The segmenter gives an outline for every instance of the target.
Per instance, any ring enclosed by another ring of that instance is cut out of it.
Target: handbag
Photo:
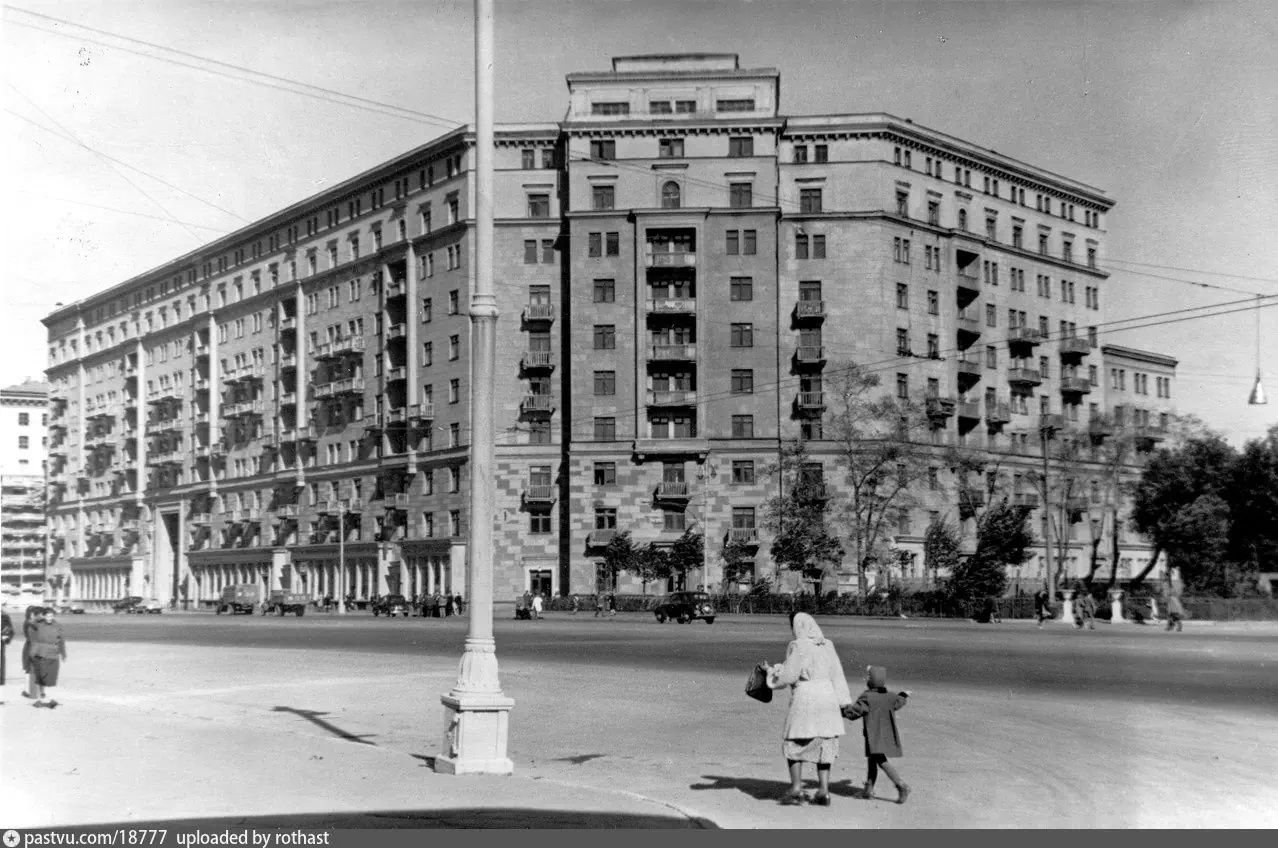
[[[768,672],[762,664],[756,664],[748,677],[745,691],[748,696],[766,704],[772,700],[773,693],[767,682]]]

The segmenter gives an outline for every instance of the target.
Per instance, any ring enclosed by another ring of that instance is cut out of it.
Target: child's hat
[[[868,685],[872,688],[882,688],[886,686],[887,674],[885,667],[872,665],[867,667],[867,679]]]

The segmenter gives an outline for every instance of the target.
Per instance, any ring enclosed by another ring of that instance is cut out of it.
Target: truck
[[[266,607],[263,614],[274,611],[279,617],[291,612],[299,617],[303,616],[310,599],[306,594],[273,589],[269,594],[266,601]]]
[[[258,584],[243,583],[229,585],[223,588],[216,611],[219,615],[225,612],[231,614],[252,614],[262,602],[263,596],[263,587]]]

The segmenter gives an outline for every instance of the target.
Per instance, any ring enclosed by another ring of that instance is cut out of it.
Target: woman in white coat
[[[841,708],[853,702],[840,659],[831,643],[825,638],[813,617],[806,613],[792,614],[793,640],[789,644],[785,661],[770,668],[767,682],[772,689],[791,688],[791,696],[783,736],[783,754],[788,764],[791,787],[781,799],[781,804],[798,805],[807,800],[802,791],[802,769],[805,762],[816,764],[819,789],[812,802],[826,807],[830,804],[829,785],[830,768],[838,755],[839,739],[845,732]]]

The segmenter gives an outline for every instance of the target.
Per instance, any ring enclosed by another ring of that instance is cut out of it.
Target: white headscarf
[[[792,624],[795,639],[807,639],[817,645],[825,644],[825,639],[822,632],[814,618],[809,614],[800,612],[795,615]]]

